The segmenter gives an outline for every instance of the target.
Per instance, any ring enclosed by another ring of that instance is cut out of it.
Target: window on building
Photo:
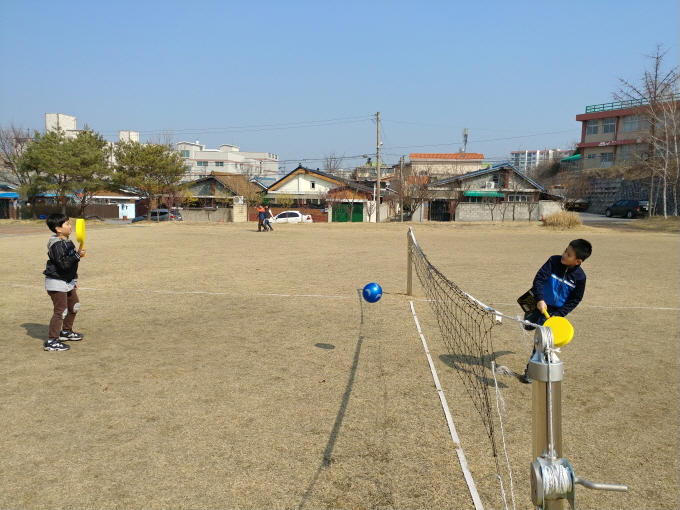
[[[196,164],[197,166],[201,166],[206,167],[208,166],[208,161],[197,161]]]
[[[185,158],[189,158],[190,156],[190,151],[188,150],[182,150],[181,153],[182,157]]]
[[[614,133],[616,128],[616,118],[612,117],[613,118],[605,118],[603,121],[603,133]]]
[[[499,174],[495,173],[492,177],[492,182],[495,182],[493,183],[498,184],[500,182],[500,178]]]
[[[618,157],[621,161],[625,161],[629,160],[634,159],[634,157],[642,152],[642,144],[628,144],[620,146],[619,151]]]
[[[508,195],[508,201],[513,202],[525,202],[529,201],[527,195]]]
[[[586,135],[591,135],[598,134],[598,120],[588,120],[586,126]]]
[[[474,203],[479,203],[483,202],[483,198],[485,197],[475,196],[470,196],[469,198],[468,196],[469,202]]]
[[[216,161],[215,164],[215,166],[222,167],[224,167],[224,162],[220,161]]]
[[[600,166],[604,168],[609,167],[611,167],[613,163],[613,156],[614,156],[613,152],[609,152],[605,153],[600,153],[601,162]]]
[[[315,181],[311,181],[311,189],[315,189]]]
[[[637,131],[641,131],[649,129],[649,124],[648,120],[643,117],[645,116],[638,114],[633,115],[629,115],[623,117],[623,131],[626,132]]]

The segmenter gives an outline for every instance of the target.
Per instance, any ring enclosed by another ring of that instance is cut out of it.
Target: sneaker
[[[531,384],[532,380],[528,375],[529,370],[528,363],[523,374],[523,375],[519,377],[520,382],[524,383],[525,384]]]
[[[46,341],[44,344],[44,350],[47,351],[65,351],[70,349],[70,347],[69,346],[62,343],[57,340],[53,340],[55,341]]]
[[[79,341],[83,339],[83,335],[72,331],[61,331],[59,336],[59,340],[62,341]]]

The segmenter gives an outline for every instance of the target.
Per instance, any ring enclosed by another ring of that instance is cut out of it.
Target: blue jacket
[[[534,279],[532,291],[537,302],[542,300],[553,309],[551,315],[565,316],[569,313],[579,304],[583,297],[586,285],[586,275],[580,265],[571,268],[562,264],[560,255],[554,255],[540,268]]]

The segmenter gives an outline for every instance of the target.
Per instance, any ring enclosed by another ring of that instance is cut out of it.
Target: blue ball
[[[380,300],[382,296],[382,289],[380,285],[376,283],[368,283],[363,289],[362,295],[365,300],[370,303],[374,303]]]

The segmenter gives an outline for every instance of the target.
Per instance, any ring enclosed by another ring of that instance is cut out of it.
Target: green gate
[[[364,203],[342,203],[336,205],[333,209],[333,222],[363,222],[363,213]]]

